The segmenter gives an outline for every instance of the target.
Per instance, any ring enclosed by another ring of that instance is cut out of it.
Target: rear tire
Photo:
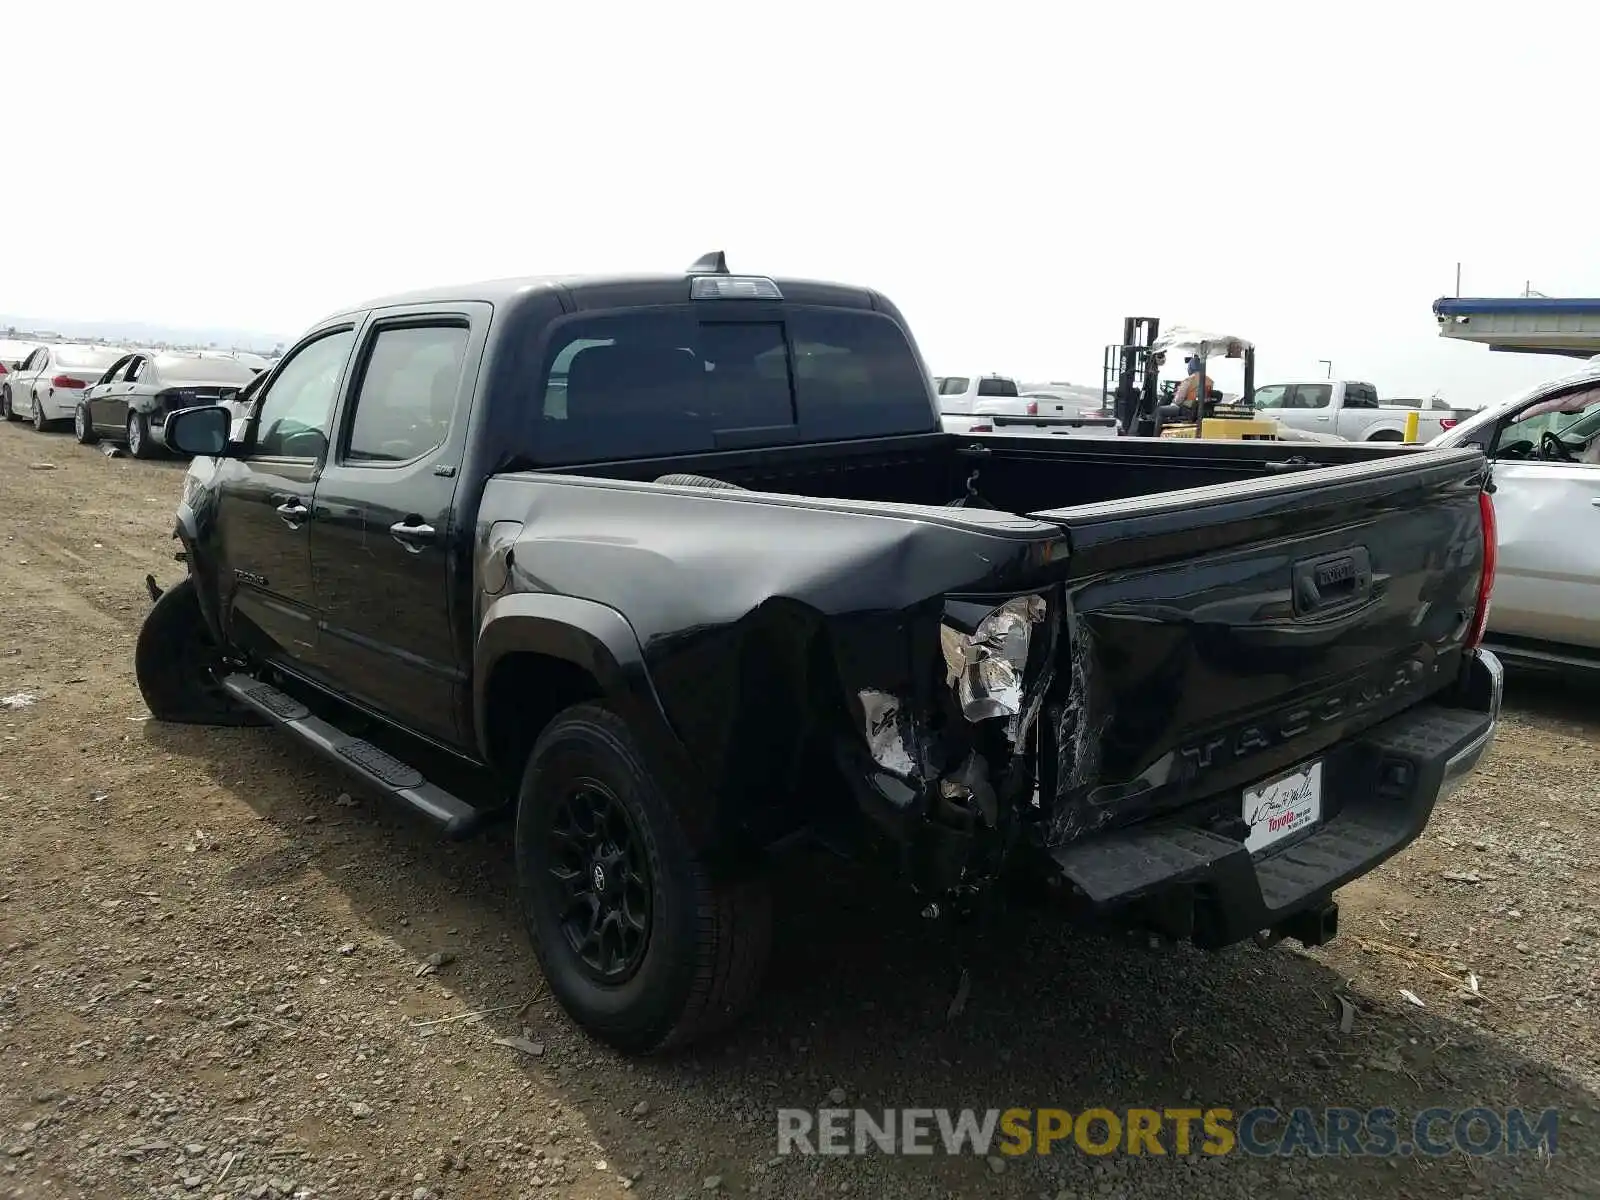
[[[572,1019],[595,1037],[628,1054],[648,1054],[686,1045],[735,1020],[756,995],[768,960],[772,909],[765,879],[727,884],[712,880],[691,849],[676,815],[669,782],[651,772],[624,721],[603,706],[585,704],[567,708],[543,731],[530,756],[520,789],[515,844],[522,907],[533,945],[551,991]]]
[[[43,404],[35,393],[33,399],[32,426],[36,432],[43,433],[49,430],[54,423],[46,417]]]
[[[10,388],[0,389],[0,417],[7,421],[13,421],[17,419],[12,407]]]
[[[133,458],[146,459],[153,457],[154,453],[147,414],[130,410],[127,422],[127,442],[129,453]]]
[[[74,412],[74,435],[79,444],[92,445],[99,440],[93,428],[86,402],[80,402]]]
[[[259,720],[235,704],[221,686],[218,677],[222,656],[204,620],[192,578],[187,578],[160,595],[147,615],[138,635],[135,654],[136,681],[147,706],[155,718],[167,723],[234,726],[261,724]]]

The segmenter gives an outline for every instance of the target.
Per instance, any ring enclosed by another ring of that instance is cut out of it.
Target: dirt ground
[[[1600,696],[1515,681],[1500,739],[1480,773],[1442,807],[1422,841],[1343,895],[1342,936],[1323,952],[1242,947],[1216,956],[1068,929],[1048,913],[1004,914],[962,925],[922,920],[899,892],[834,866],[800,862],[782,882],[775,967],[760,1008],[732,1034],[685,1057],[632,1063],[586,1040],[544,996],[514,907],[506,832],[448,845],[405,814],[363,797],[273,731],[168,728],[147,720],[130,672],[147,571],[168,583],[181,574],[168,538],[182,465],[134,462],[8,424],[0,428],[0,812],[0,1197],[405,1197],[821,1196],[1066,1198],[1593,1196],[1600,1190],[1600,800]],[[862,1106],[1225,1106],[1556,1107],[1563,1117],[1555,1156],[1408,1158],[1092,1157],[1074,1150],[1033,1159],[776,1157],[776,1108],[827,1106],[841,1095]],[[948,1016],[963,970],[971,984],[964,1013]]]

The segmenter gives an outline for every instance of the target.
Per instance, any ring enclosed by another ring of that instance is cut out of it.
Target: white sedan
[[[1486,642],[1509,665],[1600,677],[1600,364],[1592,364],[1504,402],[1486,407],[1429,443],[1435,446],[1477,445],[1493,462],[1493,503],[1497,528],[1498,558]]]
[[[0,387],[0,415],[8,420],[28,419],[39,432],[71,420],[81,397],[109,366],[128,351],[121,347],[64,343],[37,346],[15,370],[8,373]]]

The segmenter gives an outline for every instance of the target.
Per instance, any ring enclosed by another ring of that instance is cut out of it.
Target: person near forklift
[[[1199,358],[1191,357],[1186,363],[1189,374],[1174,390],[1170,402],[1158,406],[1159,417],[1163,424],[1172,422],[1197,423],[1203,411],[1200,398],[1216,398],[1217,391],[1209,375],[1202,377]]]
[[[1190,357],[1186,364],[1189,374],[1176,389],[1173,396],[1173,405],[1183,420],[1193,421],[1198,419],[1202,400],[1211,398],[1216,390],[1211,378],[1201,374],[1201,360],[1196,357]]]

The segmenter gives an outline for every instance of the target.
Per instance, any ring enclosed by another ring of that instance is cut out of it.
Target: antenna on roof
[[[725,275],[729,274],[725,256],[725,252],[719,250],[705,254],[694,262],[689,269],[688,274],[714,274]]]

